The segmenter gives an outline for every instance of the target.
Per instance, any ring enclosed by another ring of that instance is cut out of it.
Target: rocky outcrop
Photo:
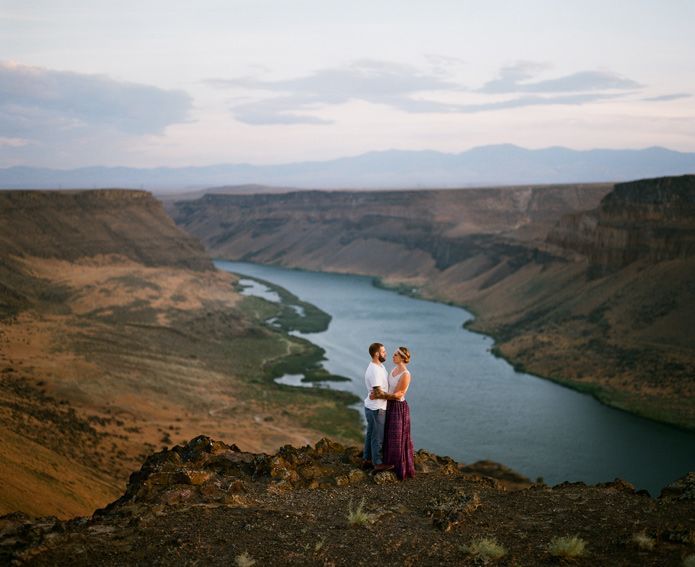
[[[588,258],[594,275],[614,272],[639,259],[644,259],[652,263],[676,259],[684,259],[695,255],[695,174],[616,184],[615,189],[603,199],[599,207],[595,210],[571,215],[561,219],[548,236],[548,242],[565,249],[574,251]]]
[[[553,487],[527,482],[510,490],[505,483],[512,471],[504,470],[505,480],[471,472],[451,459],[419,450],[415,456],[417,475],[401,483],[389,471],[370,475],[359,468],[359,449],[323,439],[313,446],[297,447],[286,445],[273,455],[248,453],[204,435],[148,457],[140,470],[131,476],[124,496],[90,517],[63,521],[12,514],[0,517],[0,561],[9,564],[29,562],[38,565],[84,565],[163,564],[197,562],[214,565],[244,564],[353,565],[368,562],[383,564],[478,564],[490,562],[491,557],[477,550],[476,542],[493,540],[505,564],[537,565],[557,563],[547,549],[551,539],[570,534],[582,538],[589,552],[574,559],[579,564],[628,564],[655,565],[676,564],[680,558],[695,551],[691,500],[669,496],[655,501],[620,479],[591,487],[580,483],[566,483]],[[486,462],[481,466],[491,473],[505,468]]]
[[[373,474],[361,470],[362,456],[361,449],[354,446],[345,446],[326,438],[322,439],[313,446],[296,447],[285,445],[272,455],[243,452],[235,444],[229,445],[205,436],[200,436],[185,444],[150,455],[139,471],[131,474],[125,494],[118,500],[96,514],[108,514],[130,503],[155,502],[177,503],[232,502],[243,499],[243,495],[259,489],[274,494],[300,489],[324,489],[359,485],[366,483],[384,484],[397,482],[395,475],[389,471]],[[441,457],[420,449],[415,455],[416,472],[432,473],[447,470],[450,474],[481,478],[480,468],[474,465],[466,467],[447,457]],[[483,468],[490,479],[499,476],[500,481],[490,481],[501,490],[505,486],[526,487],[532,485],[528,479],[503,466],[486,462]]]

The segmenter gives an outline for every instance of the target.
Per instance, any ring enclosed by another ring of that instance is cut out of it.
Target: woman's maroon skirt
[[[400,480],[415,477],[414,453],[410,430],[411,424],[409,407],[406,401],[399,401],[389,400],[387,404],[383,450],[383,463],[394,465],[396,474]]]

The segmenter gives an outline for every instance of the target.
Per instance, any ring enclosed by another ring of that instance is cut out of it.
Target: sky
[[[101,165],[140,167],[204,165],[223,163],[271,164],[323,160],[388,149],[429,150],[456,153],[478,146],[510,143],[529,148],[563,146],[575,149],[664,147],[685,152],[695,152],[695,0],[563,0],[366,0],[199,0],[195,2],[174,0],[0,0],[0,168],[18,165],[65,168]]]

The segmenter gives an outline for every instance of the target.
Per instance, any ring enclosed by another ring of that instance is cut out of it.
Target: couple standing
[[[363,457],[363,469],[373,468],[377,472],[394,469],[397,477],[401,480],[415,475],[413,447],[410,431],[410,409],[404,398],[410,383],[411,377],[407,367],[411,357],[409,350],[405,347],[399,347],[394,353],[392,358],[395,368],[389,373],[383,365],[387,355],[384,345],[380,343],[372,343],[369,348],[371,361],[365,373],[365,382],[369,395],[364,399],[367,428]]]

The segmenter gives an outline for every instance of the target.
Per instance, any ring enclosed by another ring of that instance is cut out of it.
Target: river
[[[326,350],[325,369],[353,380],[331,383],[330,387],[344,389],[365,397],[364,372],[369,361],[368,345],[375,340],[384,343],[389,353],[387,367],[391,369],[390,354],[402,344],[414,353],[410,366],[412,381],[407,397],[411,410],[414,446],[470,464],[483,458],[503,463],[534,480],[541,476],[549,485],[564,481],[603,482],[619,477],[657,496],[661,488],[695,468],[695,434],[606,407],[593,398],[535,376],[515,371],[509,363],[491,354],[492,338],[465,330],[462,324],[473,316],[459,307],[416,299],[375,287],[369,277],[307,272],[239,262],[216,261],[220,269],[266,280],[282,287],[332,315],[332,320],[327,331],[304,336]]]

